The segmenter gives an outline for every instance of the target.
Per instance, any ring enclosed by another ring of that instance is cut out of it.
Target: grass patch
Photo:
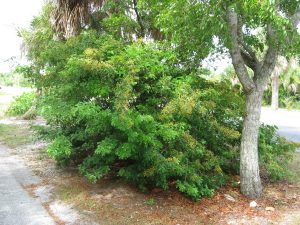
[[[31,133],[28,126],[23,124],[22,125],[8,124],[0,124],[0,142],[4,143],[6,145],[11,148],[15,148],[21,146],[31,143],[33,140]]]
[[[151,206],[155,205],[156,203],[155,199],[151,198],[150,198],[146,200],[145,203],[146,205]]]
[[[300,142],[294,142],[294,143],[298,149],[299,147],[300,149]]]
[[[295,153],[295,154],[292,161],[291,162],[288,167],[288,168],[292,173],[293,174],[291,178],[290,177],[290,181],[291,183],[300,184],[300,175],[299,177],[300,171],[300,153]]]

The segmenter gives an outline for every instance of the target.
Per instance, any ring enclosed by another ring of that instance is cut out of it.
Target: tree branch
[[[257,57],[255,52],[254,52],[252,48],[243,42],[241,40],[241,45],[246,52],[247,50],[247,52],[256,63],[259,63],[259,61]]]
[[[278,46],[276,46],[276,38],[277,38],[271,26],[269,24],[267,27],[267,39],[269,43],[270,43],[267,51],[264,57],[262,67],[257,77],[255,74],[254,81],[257,87],[260,82],[263,86],[267,85],[268,80],[272,73],[275,67],[276,63],[279,53]],[[300,6],[293,15],[289,18],[291,23],[293,27],[297,30],[297,27],[300,21]]]
[[[139,13],[137,4],[137,0],[133,0],[133,8],[135,12],[138,24],[139,24],[141,31],[141,36],[144,37],[145,35],[145,29],[141,18]]]
[[[254,79],[256,86],[260,86],[260,88],[264,88],[267,84],[268,80],[272,73],[275,67],[279,52],[278,50],[278,46],[276,46],[276,36],[270,24],[267,27],[267,42],[269,42],[270,43],[263,59],[261,69],[258,74],[254,74],[257,75]]]
[[[294,28],[297,29],[297,27],[300,21],[300,7],[298,7],[298,8],[294,14],[294,15],[291,16],[290,20]]]
[[[241,55],[245,64],[254,71],[256,71],[257,65],[256,61],[253,58],[249,53],[242,49],[241,50]]]
[[[232,62],[238,77],[244,89],[247,93],[251,92],[255,87],[254,83],[250,77],[246,68],[244,59],[243,58],[239,44],[238,27],[238,22],[237,13],[231,8],[227,8],[227,15],[228,25],[230,33],[231,39],[231,46],[229,47],[230,53],[232,60]]]
[[[260,74],[262,76],[257,78],[255,81],[256,85],[259,81],[259,83],[264,83],[262,84],[266,85],[268,81],[268,79],[271,75],[275,67],[277,59],[279,54],[278,47],[276,47],[276,36],[270,24],[267,28],[267,38],[270,44],[268,49],[264,57],[263,64]],[[294,14],[289,18],[295,30],[297,27],[300,21],[300,7],[299,7]]]

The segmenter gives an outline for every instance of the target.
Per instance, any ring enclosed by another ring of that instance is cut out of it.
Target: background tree
[[[297,61],[295,57],[291,57],[291,58],[287,60],[287,59],[283,57],[279,57],[277,61],[276,65],[273,71],[271,78],[272,82],[271,84],[272,88],[271,107],[276,110],[279,106],[279,89],[281,85],[280,84],[280,76],[283,76],[284,81],[285,80],[289,79],[289,72],[296,69],[298,65]]]
[[[285,68],[287,67],[285,58],[278,58],[271,77],[272,82],[271,83],[272,90],[271,91],[272,95],[271,98],[271,105],[272,109],[277,110],[279,106],[279,89],[280,83],[279,77],[282,72],[284,72]]]

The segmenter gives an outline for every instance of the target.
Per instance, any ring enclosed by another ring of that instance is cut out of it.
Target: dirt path
[[[0,145],[0,181],[1,179],[0,188],[0,225],[54,225],[55,223],[42,204],[39,200],[32,197],[27,192],[23,187],[25,186],[32,185],[39,183],[40,181],[37,177],[32,175],[31,171],[24,166],[23,163],[9,153],[6,147]]]

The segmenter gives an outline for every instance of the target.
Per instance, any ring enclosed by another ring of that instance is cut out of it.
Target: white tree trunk
[[[241,192],[245,195],[251,198],[256,198],[261,196],[262,192],[262,186],[259,171],[258,148],[258,135],[260,123],[261,106],[262,98],[262,91],[253,90],[251,93],[247,94],[246,103],[246,115],[244,119],[244,124],[242,134],[241,146],[240,161]]]
[[[274,75],[270,78],[272,78],[272,94],[271,105],[272,109],[277,110],[279,105],[279,76],[275,75]]]

